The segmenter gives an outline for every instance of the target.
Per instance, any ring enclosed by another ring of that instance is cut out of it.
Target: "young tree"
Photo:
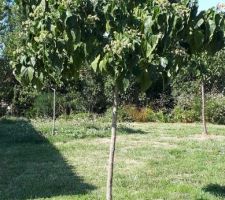
[[[154,80],[155,73],[160,73],[162,68],[167,72],[172,72],[175,61],[168,58],[173,54],[169,51],[175,50],[177,45],[181,47],[179,43],[182,39],[185,24],[183,19],[188,8],[184,6],[178,5],[182,7],[171,6],[168,2],[143,4],[136,1],[128,1],[118,2],[114,0],[110,0],[104,10],[106,22],[106,31],[104,35],[107,40],[103,46],[103,51],[101,51],[92,64],[93,69],[104,74],[109,74],[114,79],[114,97],[112,123],[111,139],[109,160],[106,199],[111,200],[112,196],[113,172],[116,140],[117,118],[118,93],[121,92],[128,82],[130,76],[136,77],[136,81],[140,83],[143,90],[147,89]]]
[[[208,65],[207,60],[210,60],[213,55],[224,47],[224,20],[225,20],[224,16],[212,9],[198,13],[198,7],[196,3],[194,3],[191,8],[191,12],[192,14],[188,22],[190,24],[189,28],[189,32],[184,42],[187,47],[188,53],[194,61],[195,65],[193,69],[196,73],[196,74],[201,80],[202,102],[202,116],[203,130],[203,134],[207,134],[207,131],[205,115],[205,80],[208,74],[208,69],[207,71]]]

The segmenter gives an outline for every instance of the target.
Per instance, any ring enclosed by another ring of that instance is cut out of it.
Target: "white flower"
[[[108,38],[109,37],[109,33],[107,32],[106,31],[103,35],[104,38]]]

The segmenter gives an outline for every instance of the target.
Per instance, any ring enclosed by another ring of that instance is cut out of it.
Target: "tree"
[[[224,46],[224,16],[212,9],[210,9],[207,11],[202,11],[198,14],[198,7],[195,2],[191,7],[191,15],[188,21],[190,25],[188,28],[188,35],[185,37],[187,41],[183,41],[187,47],[188,53],[194,61],[195,65],[195,69],[193,68],[197,75],[201,80],[202,102],[202,116],[203,130],[203,134],[207,134],[207,130],[205,116],[205,80],[207,76],[208,71],[207,69],[208,65],[207,60],[217,52],[221,50]]]
[[[154,80],[155,73],[160,73],[162,69],[167,72],[173,72],[172,66],[175,64],[174,60],[167,59],[168,55],[171,55],[170,51],[176,49],[176,44],[180,42],[183,34],[182,33],[184,29],[183,17],[188,9],[184,6],[180,5],[180,9],[165,2],[161,3],[146,3],[142,4],[137,1],[127,1],[119,2],[111,0],[105,8],[106,30],[104,34],[107,40],[102,52],[101,50],[92,64],[93,69],[102,73],[111,75],[113,77],[114,95],[111,138],[108,172],[107,187],[107,193],[106,200],[112,200],[113,171],[116,140],[117,120],[118,92],[122,92],[128,83],[129,77],[134,76],[144,90],[148,88]]]
[[[12,0],[4,0],[0,2],[0,61],[1,59],[0,68],[0,99],[7,103],[7,104],[11,104],[13,101],[15,88],[18,84],[13,74],[13,70],[11,65],[9,63],[12,57],[13,51],[15,50],[15,46],[19,46],[20,44],[20,30],[22,22],[21,19],[21,15],[19,14],[18,7],[14,4]]]

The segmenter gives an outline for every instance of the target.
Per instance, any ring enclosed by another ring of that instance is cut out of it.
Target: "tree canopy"
[[[187,34],[184,32],[189,24],[187,20],[192,15],[192,11],[183,3],[177,4],[171,4],[165,1],[160,2],[144,1],[119,1],[113,0],[105,2],[103,1],[46,1],[42,0],[28,5],[19,3],[24,7],[24,11],[27,17],[23,25],[23,31],[21,35],[24,45],[19,45],[14,53],[14,61],[15,73],[20,81],[25,83],[32,82],[37,85],[41,85],[45,77],[52,79],[60,77],[64,79],[68,79],[77,77],[82,66],[91,64],[92,68],[96,71],[104,72],[114,77],[117,81],[126,85],[127,79],[130,75],[134,75],[141,84],[143,89],[148,88],[155,76],[155,73],[168,66],[168,62],[174,63],[175,59],[169,59],[172,54],[171,52],[181,47],[181,42]]]

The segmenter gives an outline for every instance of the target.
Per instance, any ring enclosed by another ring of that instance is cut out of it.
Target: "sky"
[[[212,7],[216,7],[218,3],[221,3],[219,2],[224,3],[225,3],[225,0],[199,0],[199,8],[200,10],[204,10]]]

